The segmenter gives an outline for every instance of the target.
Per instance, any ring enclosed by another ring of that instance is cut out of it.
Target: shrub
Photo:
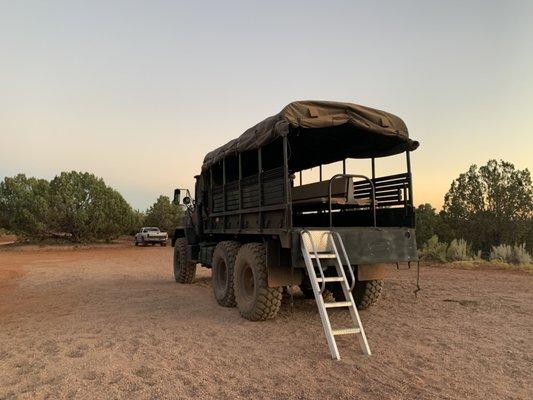
[[[442,262],[446,262],[447,248],[448,247],[446,243],[439,242],[438,235],[433,235],[422,247],[422,248],[419,252],[420,258],[430,258]]]
[[[452,182],[450,189],[445,196],[443,208],[441,213],[444,224],[449,227],[451,236],[444,236],[440,231],[436,231],[442,239],[460,237],[469,241],[476,250],[480,249],[486,254],[490,253],[491,247],[503,243],[526,243],[527,249],[533,252],[533,237],[530,236],[533,231],[533,185],[529,169],[518,170],[512,163],[503,161],[489,160],[486,165],[479,167],[473,165]]]
[[[470,261],[474,258],[472,252],[471,248],[468,242],[463,239],[453,239],[446,251],[446,259],[449,261]]]
[[[167,196],[159,196],[155,203],[147,210],[144,220],[145,226],[154,226],[158,227],[163,231],[165,231],[171,234],[177,226],[181,225],[182,219],[184,214],[182,209],[179,205],[173,204]]]
[[[521,245],[515,245],[513,248],[513,258],[515,263],[518,264],[529,264],[532,262],[532,258],[530,254],[527,252],[525,243]]]
[[[24,174],[19,174],[13,177],[5,177],[0,184],[0,226],[16,234],[32,236],[41,236],[46,233],[48,226],[48,214],[49,206],[48,197],[49,185],[46,180],[26,177]]]
[[[525,244],[512,246],[503,244],[497,246],[493,246],[490,253],[490,261],[498,261],[513,264],[528,264],[532,262],[532,258],[525,248]]]
[[[436,211],[430,204],[426,203],[427,204],[420,204],[416,209],[415,215],[416,221],[416,235],[419,242],[419,246],[426,243],[432,236],[436,234],[436,228],[438,224],[439,220],[439,216]]]
[[[50,182],[50,202],[52,221],[56,231],[69,234],[73,241],[111,240],[122,234],[127,233],[133,223],[134,217],[133,211],[129,205],[117,191],[107,186],[103,180],[91,174],[72,171],[73,172],[63,172]]]

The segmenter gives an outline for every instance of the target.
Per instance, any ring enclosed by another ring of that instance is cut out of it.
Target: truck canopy
[[[206,169],[229,155],[258,149],[283,136],[288,136],[291,151],[289,162],[292,170],[299,170],[348,158],[377,158],[415,150],[420,144],[409,138],[407,128],[402,119],[384,111],[350,103],[310,100],[293,102],[284,107],[279,113],[266,119],[245,131],[241,136],[212,151],[205,156],[202,169]]]

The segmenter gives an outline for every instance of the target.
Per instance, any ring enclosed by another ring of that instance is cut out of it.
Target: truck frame
[[[172,240],[174,248],[174,273],[177,283],[192,283],[198,263],[212,269],[213,290],[218,303],[224,306],[238,306],[242,316],[251,320],[262,320],[274,317],[279,309],[283,286],[299,285],[306,296],[312,293],[302,254],[301,234],[303,230],[313,231],[332,230],[338,232],[344,243],[357,279],[352,292],[358,308],[370,307],[379,298],[389,265],[417,260],[410,152],[418,147],[418,142],[409,139],[407,128],[401,119],[386,112],[349,103],[318,101],[301,101],[290,103],[280,112],[249,129],[238,138],[206,155],[200,175],[195,176],[195,201],[189,193],[182,199],[188,210],[184,225],[176,228]],[[376,176],[376,158],[405,153],[405,172],[386,176]],[[372,176],[346,172],[346,159],[370,159]],[[317,167],[319,171],[319,181],[303,185],[302,171]],[[323,165],[336,163],[343,169],[326,180],[323,176]],[[343,296],[331,283],[328,288],[336,299]],[[179,203],[183,189],[175,189],[174,202]],[[323,266],[326,277],[331,266],[324,262]]]

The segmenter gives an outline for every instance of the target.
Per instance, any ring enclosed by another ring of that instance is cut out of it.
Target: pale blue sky
[[[288,102],[300,99],[344,100],[386,110],[402,117],[421,146],[413,155],[416,203],[429,202],[439,207],[452,179],[473,163],[484,163],[490,158],[504,158],[520,168],[533,168],[533,16],[532,1],[417,1],[267,2],[65,1],[0,1],[0,179],[20,172],[49,179],[62,170],[86,170],[102,177],[136,208],[145,209],[161,193],[170,195],[174,186],[192,186],[192,177],[199,172],[204,154],[243,132],[246,128],[279,111]],[[398,165],[380,160],[377,167],[384,173]]]

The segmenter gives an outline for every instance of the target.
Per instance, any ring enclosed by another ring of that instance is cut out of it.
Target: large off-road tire
[[[274,318],[277,314],[281,305],[282,297],[282,287],[276,287],[272,288],[268,287],[268,273],[266,263],[266,256],[265,245],[258,243],[249,243],[242,246],[238,252],[235,264],[235,294],[236,300],[241,316],[249,320],[256,321],[265,320]]]
[[[178,238],[175,243],[174,250],[173,263],[174,275],[176,282],[187,284],[192,283],[196,273],[196,263],[193,262],[187,259],[187,240],[184,238]]]
[[[300,289],[305,299],[315,299],[314,293],[312,288],[307,285],[301,285]],[[325,302],[332,302],[336,300],[333,294],[329,289],[325,289],[322,294],[323,298]]]
[[[357,281],[352,293],[353,296],[358,309],[366,309],[376,304],[380,298],[383,288],[384,284],[384,280],[370,280],[368,281]]]
[[[352,295],[358,309],[361,310],[369,308],[377,303],[382,293],[384,282],[383,280],[379,280],[359,281],[357,280],[352,291]],[[336,301],[344,301],[345,299],[342,289],[339,283],[332,283],[327,285],[327,287],[333,294]],[[347,278],[350,279],[348,274],[346,271]],[[358,271],[354,270],[354,274]]]
[[[236,304],[234,290],[234,272],[235,260],[240,247],[240,243],[233,241],[223,241],[218,243],[214,251],[212,259],[212,281],[213,291],[215,298],[220,305],[227,307],[234,307]]]

